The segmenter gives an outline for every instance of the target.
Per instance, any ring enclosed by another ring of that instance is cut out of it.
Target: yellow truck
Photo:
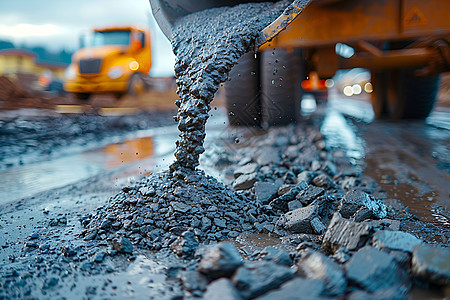
[[[122,97],[125,93],[136,94],[141,92],[146,89],[148,76],[151,66],[151,56],[150,33],[148,29],[134,26],[123,26],[121,27],[111,27],[94,29],[91,35],[88,44],[75,52],[72,58],[72,62],[66,71],[64,86],[65,90],[72,93],[80,100],[88,100],[92,94],[107,93],[112,94],[118,98]]]
[[[228,76],[232,79],[225,84],[225,98],[231,124],[249,126],[265,124],[280,125],[295,121],[299,116],[302,93],[326,91],[327,81],[340,69],[365,68],[371,72],[372,103],[376,116],[397,119],[406,118],[425,119],[432,110],[438,89],[439,73],[450,71],[450,0],[312,0],[304,10],[291,9],[263,30],[260,41],[268,41],[259,48],[257,58],[253,53],[243,56]],[[189,13],[212,7],[234,5],[246,2],[262,2],[243,0],[200,1],[172,0],[150,0],[153,13],[162,31],[170,38],[172,24],[177,19]],[[291,6],[303,5],[305,1],[294,0]],[[325,92],[316,94],[326,99]]]

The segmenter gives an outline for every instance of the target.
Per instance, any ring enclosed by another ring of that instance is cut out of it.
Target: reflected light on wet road
[[[29,197],[41,192],[75,183],[100,174],[104,172],[112,171],[134,166],[138,163],[152,171],[154,170],[155,166],[161,165],[161,160],[152,158],[156,153],[159,158],[164,157],[172,153],[174,144],[173,140],[167,141],[164,136],[156,136],[138,137],[133,139],[127,140],[121,143],[111,144],[104,147],[73,155],[69,155],[55,159],[11,168],[0,171],[0,177],[3,179],[0,185],[0,205],[8,203],[24,198]],[[141,173],[145,173],[148,170],[142,170]]]
[[[346,150],[346,155],[350,158],[357,160],[364,158],[365,154],[364,143],[363,139],[357,136],[356,132],[347,121],[340,113],[333,110],[330,110],[326,115],[320,130],[323,135],[325,136],[327,143],[330,147],[342,148]]]

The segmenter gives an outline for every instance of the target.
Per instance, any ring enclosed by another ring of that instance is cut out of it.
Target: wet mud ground
[[[52,175],[49,180],[39,184],[42,189],[33,189],[33,184],[39,177],[37,171],[31,179],[19,170],[35,165],[37,170],[45,171],[45,165],[68,164],[57,155],[40,160],[26,160],[27,155],[34,157],[33,151],[24,154],[23,164],[3,168],[2,179],[16,176],[14,180],[2,180],[2,197],[0,205],[0,299],[34,298],[39,299],[113,299],[136,298],[170,299],[194,294],[187,292],[175,274],[182,268],[192,268],[193,261],[180,259],[169,249],[151,251],[135,247],[131,255],[119,254],[104,240],[85,241],[78,235],[83,229],[80,221],[86,215],[104,204],[126,186],[137,184],[144,175],[166,169],[173,159],[174,142],[178,133],[174,125],[149,130],[134,130],[129,140],[105,145],[100,142],[89,153],[91,164],[82,165],[77,157],[82,151],[73,151],[65,158],[74,160],[73,165],[81,165],[81,170],[73,172],[75,180],[56,186],[49,184],[70,170],[50,171]],[[373,179],[373,192],[389,206],[409,206],[409,214],[402,224],[404,230],[413,233],[423,240],[448,246],[450,224],[449,205],[449,127],[449,112],[444,109],[428,119],[426,123],[412,122],[393,123],[385,121],[373,121],[370,109],[365,102],[343,102],[337,97],[326,107],[307,117],[303,126],[320,129],[328,148],[351,162],[352,166],[363,170],[363,175]],[[225,111],[212,109],[207,129],[206,152],[201,161],[201,166],[208,173],[228,184],[233,185],[236,166],[229,163],[251,150],[260,141],[270,136],[288,134],[294,127],[272,129],[267,132],[227,128]],[[244,257],[249,257],[267,246],[282,244],[282,239],[263,232],[255,234],[242,234],[234,239]],[[449,289],[415,286],[409,294],[413,298],[443,298],[449,295]],[[17,187],[21,190],[31,189],[31,195],[8,197],[8,188]],[[103,167],[76,178],[76,173],[92,168],[93,162],[100,162]],[[123,159],[125,153],[134,154],[134,159]],[[152,150],[141,148],[150,143]],[[136,149],[147,154],[137,155]]]

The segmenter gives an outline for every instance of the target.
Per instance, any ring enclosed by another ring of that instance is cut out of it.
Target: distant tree
[[[14,44],[12,42],[4,40],[0,40],[0,50],[2,49],[6,49],[15,48]]]

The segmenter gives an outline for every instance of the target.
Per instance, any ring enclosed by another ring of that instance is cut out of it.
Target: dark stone
[[[250,173],[252,174],[247,174],[239,176],[233,183],[233,189],[238,190],[246,190],[252,188],[254,184],[257,180],[257,173]]]
[[[250,299],[263,294],[272,289],[277,289],[280,285],[294,277],[294,270],[285,266],[278,265],[271,261],[249,261],[243,266],[239,267],[233,276],[232,281],[238,290],[240,295],[245,299]]]
[[[318,187],[330,188],[334,188],[335,186],[334,182],[333,181],[328,175],[324,174],[319,174],[321,175],[316,176],[312,181],[313,184]]]
[[[341,218],[340,214],[338,212],[334,213],[326,232],[323,241],[323,247],[329,251],[333,253],[342,248],[345,248],[350,251],[356,250],[364,246],[371,236],[373,232],[372,228],[369,224],[363,223],[358,223],[348,220]]]
[[[293,200],[289,202],[288,203],[288,210],[291,211],[296,209],[299,208],[303,207],[303,206],[299,200]]]
[[[382,230],[377,232],[373,235],[372,242],[373,246],[380,249],[400,250],[401,251],[412,253],[414,246],[418,245],[422,243],[422,241],[411,234],[406,232],[398,231],[394,231]]]
[[[391,287],[397,285],[410,286],[409,275],[406,271],[399,267],[393,257],[388,254],[370,246],[365,246],[352,256],[349,261],[344,265],[347,272],[347,277],[350,281],[355,283],[370,292],[375,292],[375,291]]]
[[[175,211],[183,213],[185,213],[190,210],[190,206],[182,202],[171,202],[170,204],[174,210]]]
[[[214,218],[214,224],[219,227],[224,228],[228,227],[227,226],[226,220],[221,218]]]
[[[209,248],[201,260],[198,267],[198,271],[211,278],[215,279],[215,278],[231,276],[236,269],[243,264],[241,256],[236,248],[233,243],[227,242],[222,242]]]
[[[294,233],[312,233],[313,231],[310,222],[318,213],[318,206],[314,205],[309,206],[300,208],[288,212],[279,218],[277,225],[283,227],[288,230]]]
[[[65,246],[62,248],[62,252],[65,257],[72,257],[77,255],[77,251],[70,246]]]
[[[120,237],[115,239],[112,241],[112,248],[120,253],[131,254],[133,253],[133,246],[131,242],[131,241],[124,237]]]
[[[310,204],[317,198],[325,193],[325,191],[323,188],[310,185],[307,189],[300,192],[295,198],[301,202],[303,206],[306,206]]]
[[[450,285],[450,248],[444,248],[433,245],[421,244],[414,247],[412,258],[412,272],[415,277],[421,280],[439,285]]]
[[[94,262],[99,263],[103,262],[106,256],[106,253],[104,252],[100,252],[96,254],[94,258]]]
[[[352,216],[351,220],[355,221],[356,222],[361,222],[365,220],[370,219],[374,217],[374,215],[372,211],[366,207],[360,207],[357,212]]]
[[[142,194],[140,195],[147,196],[154,196],[156,192],[153,188],[145,186],[144,186],[140,188],[139,191]]]
[[[272,261],[278,264],[282,265],[289,266],[292,264],[292,260],[288,253],[282,249],[278,249],[274,247],[270,246],[269,246],[265,248],[259,253],[258,258],[261,258],[265,260]]]
[[[327,228],[323,223],[319,217],[314,217],[310,222],[311,227],[312,227],[315,233],[319,234],[323,234],[326,230]]]
[[[36,233],[31,234],[29,237],[30,240],[38,239],[40,237],[39,233],[35,232]]]
[[[306,182],[302,181],[295,186],[293,187],[287,192],[281,196],[271,201],[270,204],[273,207],[277,209],[282,209],[280,210],[287,211],[288,209],[288,203],[293,200],[294,200],[297,195],[308,186]]]
[[[206,291],[204,294],[202,299],[207,300],[241,300],[242,298],[230,280],[226,278],[221,278],[211,282],[207,287]]]
[[[199,245],[199,242],[197,238],[194,233],[195,232],[189,231],[184,231],[181,236],[177,238],[171,246],[171,248],[178,256],[183,258],[188,259],[193,257],[195,252]]]
[[[361,191],[354,190],[346,193],[341,200],[339,205],[338,210],[344,218],[349,218],[355,214],[361,207],[365,207],[372,211],[373,215],[377,218],[381,219],[387,217],[387,208],[385,204],[380,200],[375,199],[373,196]]]
[[[273,300],[277,299],[288,300],[299,300],[306,299],[311,300],[315,299],[318,300],[324,289],[324,283],[319,280],[312,280],[301,278],[295,278],[283,284],[282,284],[280,288],[271,291],[259,297],[255,298],[255,300]]]
[[[273,183],[265,182],[256,182],[254,185],[256,198],[258,202],[264,205],[269,203],[277,194],[277,193],[279,186]]]
[[[298,269],[298,273],[303,277],[310,279],[322,280],[325,284],[325,292],[330,295],[337,295],[344,294],[346,290],[347,286],[347,282],[345,278],[345,274],[342,266],[332,260],[326,256],[318,252],[308,252],[305,257],[301,258],[297,264]]]
[[[190,270],[186,271],[182,271],[181,274],[181,280],[185,289],[191,292],[194,291],[205,291],[208,284],[208,280],[205,276],[201,274],[196,271]]]
[[[386,219],[382,219],[380,220],[374,220],[366,221],[365,223],[369,224],[374,228],[382,230],[387,229],[398,231],[400,228],[400,221],[398,220]]]
[[[107,230],[111,227],[112,227],[113,222],[111,220],[105,219],[107,220],[104,220],[100,226],[101,229]]]

